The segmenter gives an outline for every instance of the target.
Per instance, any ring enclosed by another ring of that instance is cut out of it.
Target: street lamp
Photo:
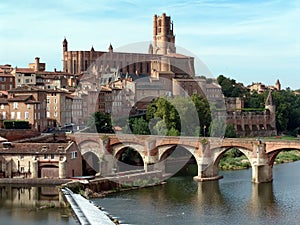
[[[203,126],[204,137],[205,137],[205,133],[206,125]]]

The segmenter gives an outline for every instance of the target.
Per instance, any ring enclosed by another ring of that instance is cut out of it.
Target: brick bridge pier
[[[69,136],[77,143],[81,150],[82,155],[90,153],[97,157],[99,162],[98,167],[102,176],[110,175],[115,167],[118,155],[129,147],[137,151],[141,157],[143,161],[145,171],[158,170],[164,171],[165,163],[166,158],[170,155],[170,151],[177,147],[184,149],[192,154],[196,161],[198,166],[198,175],[193,179],[200,182],[211,180],[215,180],[221,178],[218,174],[218,165],[224,153],[230,149],[235,148],[241,151],[248,159],[252,168],[252,182],[257,183],[273,181],[273,176],[272,171],[275,158],[281,151],[286,150],[295,149],[300,151],[300,141],[266,140],[247,139],[237,138],[229,138],[222,139],[218,138],[188,137],[178,137],[147,135],[101,134],[95,134],[77,133]]]

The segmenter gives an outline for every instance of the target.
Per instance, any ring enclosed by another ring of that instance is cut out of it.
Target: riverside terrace
[[[284,140],[263,140],[240,138],[228,138],[222,139],[218,138],[184,137],[145,135],[102,134],[79,133],[68,136],[77,143],[83,157],[88,154],[98,162],[96,169],[104,176],[112,173],[111,171],[115,170],[116,163],[120,158],[121,155],[128,147],[134,149],[139,155],[142,160],[141,164],[145,171],[158,170],[165,171],[165,159],[178,147],[183,150],[189,152],[196,161],[198,166],[198,174],[194,179],[199,182],[221,178],[218,174],[218,165],[224,153],[231,148],[236,148],[242,152],[247,157],[251,164],[252,170],[252,182],[256,183],[269,182],[273,180],[272,170],[276,156],[283,150],[295,149],[300,150],[300,141],[296,140],[292,141]]]

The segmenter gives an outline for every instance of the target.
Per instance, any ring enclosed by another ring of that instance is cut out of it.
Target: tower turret
[[[153,46],[150,42],[148,49],[148,54],[153,54]]]
[[[270,90],[266,99],[265,104],[265,109],[269,109],[271,113],[272,112],[275,112],[275,105],[273,101],[272,94],[271,90]]]
[[[169,52],[176,52],[175,43],[175,37],[173,33],[173,23],[170,16],[166,16],[164,12],[161,17],[156,15],[154,16],[153,27],[153,40],[154,54],[166,54],[168,53],[168,49],[169,47]]]
[[[63,52],[67,52],[68,50],[68,43],[66,39],[67,38],[64,38],[63,43]]]
[[[275,86],[278,92],[279,91],[281,90],[281,84],[279,80],[278,78],[275,84]]]
[[[113,52],[113,48],[111,44],[111,42],[108,49],[108,50],[111,54]]]

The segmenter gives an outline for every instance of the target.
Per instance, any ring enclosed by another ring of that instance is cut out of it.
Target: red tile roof
[[[33,96],[31,95],[18,95],[20,96],[15,96],[11,98],[8,99],[9,102],[26,102],[28,100],[33,100]]]
[[[16,68],[16,72],[19,73],[35,73],[34,69],[30,68]]]
[[[57,154],[61,153],[65,153],[67,148],[73,144],[74,143],[11,143],[11,147],[6,148],[2,147],[0,147],[0,154],[8,153],[37,154],[53,154],[57,153]]]

